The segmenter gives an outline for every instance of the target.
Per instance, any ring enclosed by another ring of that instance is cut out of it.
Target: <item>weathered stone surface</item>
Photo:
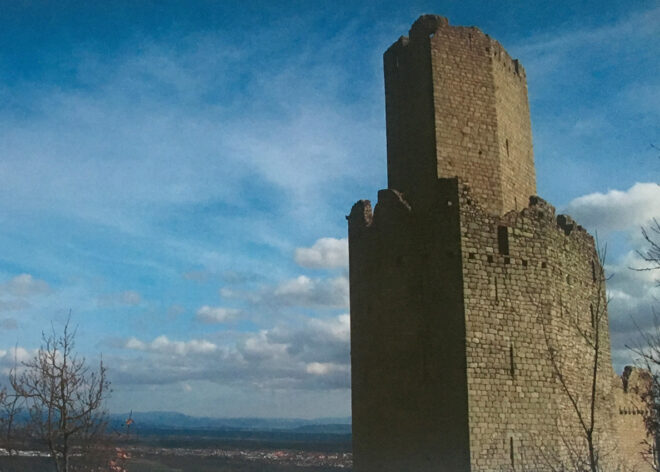
[[[354,467],[357,472],[434,471],[547,470],[548,461],[565,461],[568,456],[566,440],[580,437],[579,423],[568,397],[561,388],[548,353],[553,351],[565,380],[585,410],[590,390],[594,351],[579,333],[601,333],[596,408],[599,441],[611,469],[627,463],[642,468],[640,443],[645,439],[641,394],[647,386],[640,371],[628,370],[623,379],[614,375],[611,364],[608,326],[600,267],[593,238],[567,215],[555,216],[555,208],[535,194],[535,177],[525,71],[498,43],[476,28],[453,27],[443,18],[427,14],[415,22],[408,38],[401,38],[385,54],[389,190],[381,191],[372,215],[370,202],[358,201],[349,216]]]

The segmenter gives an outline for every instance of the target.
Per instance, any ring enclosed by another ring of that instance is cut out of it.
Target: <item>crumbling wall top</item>
[[[412,39],[427,37],[435,32],[439,28],[443,26],[449,26],[449,20],[445,17],[444,17],[438,15],[426,14],[421,16],[414,22],[409,31],[409,37]]]
[[[373,213],[371,203],[369,200],[360,200],[354,204],[349,215],[345,216],[349,223],[349,228],[356,227],[368,227],[372,224],[373,218]]]
[[[647,395],[650,393],[652,386],[652,379],[649,371],[638,367],[626,366],[621,376],[624,392],[629,393],[635,393],[642,396]]]

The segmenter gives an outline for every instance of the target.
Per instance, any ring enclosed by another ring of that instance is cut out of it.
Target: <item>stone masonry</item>
[[[622,379],[614,374],[611,363],[603,274],[593,238],[567,215],[555,216],[555,208],[537,196],[525,71],[517,60],[511,59],[501,45],[478,29],[450,26],[446,18],[425,14],[414,23],[407,37],[400,38],[384,55],[387,126],[388,189],[380,191],[375,209],[365,200],[355,203],[349,216],[353,438],[355,472],[553,470],[570,464],[584,452],[583,434],[573,400],[581,412],[589,413],[595,353],[597,360],[595,415],[597,445],[604,470],[649,470],[642,458],[646,436],[643,419],[646,409],[641,397],[647,389],[643,372],[628,368]]]

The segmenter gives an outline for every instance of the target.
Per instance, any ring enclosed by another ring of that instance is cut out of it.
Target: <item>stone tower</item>
[[[408,37],[401,37],[384,55],[387,121],[388,187],[405,193],[409,200],[428,201],[428,193],[439,177],[459,177],[470,182],[475,196],[486,210],[499,215],[526,206],[530,195],[536,192],[530,119],[525,72],[518,61],[511,59],[499,43],[475,28],[450,27],[446,18],[425,14],[413,24]]]
[[[565,214],[557,216],[553,207],[535,195],[535,175],[525,73],[519,62],[510,58],[500,44],[476,28],[450,26],[446,18],[425,14],[414,23],[407,37],[400,38],[384,55],[387,122],[388,190],[380,190],[374,211],[368,201],[357,201],[348,217],[350,264],[353,446],[355,472],[423,471],[540,470],[571,458],[566,439],[580,438],[579,426],[569,398],[558,383],[556,372],[559,368],[571,392],[580,399],[588,398],[593,352],[582,334],[600,332],[597,416],[599,442],[615,451],[619,433],[644,440],[641,416],[631,422],[616,421],[616,399],[627,398],[620,378],[613,382],[603,284],[593,238]]]

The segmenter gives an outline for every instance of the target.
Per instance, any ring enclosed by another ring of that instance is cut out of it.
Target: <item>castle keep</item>
[[[353,444],[355,472],[549,470],[572,462],[584,436],[573,402],[588,413],[594,360],[597,351],[595,434],[605,467],[643,467],[641,442],[646,438],[639,394],[645,387],[644,372],[628,368],[623,379],[614,375],[610,359],[609,334],[602,270],[592,236],[566,215],[555,216],[555,208],[537,196],[525,70],[499,44],[476,28],[450,26],[446,18],[425,14],[413,24],[408,37],[402,37],[384,54],[387,125],[388,190],[380,190],[374,211],[368,201],[357,201],[348,217],[350,262]]]

